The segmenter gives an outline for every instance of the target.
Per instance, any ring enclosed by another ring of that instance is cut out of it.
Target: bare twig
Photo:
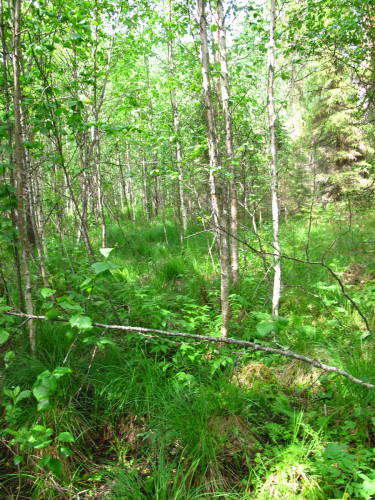
[[[375,390],[375,385],[368,383],[356,378],[350,374],[336,367],[324,364],[316,360],[298,354],[288,349],[277,349],[252,342],[230,338],[206,336],[202,335],[177,332],[171,332],[162,330],[120,325],[109,325],[93,322],[92,325],[100,328],[104,328],[109,330],[113,330],[146,334],[152,333],[165,336],[174,337],[178,337],[195,339],[204,342],[210,342],[222,344],[237,345],[253,349],[255,351],[261,351],[284,356],[296,359],[326,371],[336,373],[359,385]],[[21,313],[5,312],[4,314],[20,317],[26,317],[30,319],[46,320],[45,316],[28,315]],[[68,322],[68,319],[62,318],[57,318],[51,321]]]
[[[206,232],[210,232],[214,230],[212,229],[205,229],[207,230],[203,230],[193,234],[186,236],[184,236],[184,240],[185,239],[201,234]]]

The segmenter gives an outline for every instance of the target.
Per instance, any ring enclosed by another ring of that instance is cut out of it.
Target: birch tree
[[[170,96],[172,111],[174,133],[176,137],[176,158],[178,171],[179,189],[179,197],[181,212],[183,236],[185,236],[187,229],[187,213],[184,186],[184,177],[182,147],[179,137],[180,130],[178,109],[175,90],[172,82],[172,87],[170,91]],[[173,79],[175,71],[173,48],[173,40],[172,37],[169,41],[169,52],[170,72]]]
[[[210,79],[210,63],[207,30],[207,24],[205,8],[205,0],[198,0],[197,4],[198,8],[199,27],[201,46],[201,58],[202,82],[207,130],[207,138],[210,162],[210,189],[213,214],[219,240],[221,283],[221,312],[222,316],[221,335],[226,338],[228,336],[230,312],[229,301],[230,275],[229,253],[228,230],[228,215],[223,194],[223,188],[220,176],[221,166],[221,162],[219,146],[212,95]]]
[[[272,307],[272,315],[277,317],[281,290],[281,266],[280,255],[279,232],[279,218],[278,195],[278,181],[277,160],[276,139],[275,122],[276,118],[274,100],[274,84],[275,62],[275,43],[276,7],[276,0],[271,0],[270,13],[270,24],[268,54],[268,73],[267,96],[267,105],[269,130],[270,162],[271,186],[272,212],[273,241],[274,257],[274,277]]]
[[[229,186],[230,220],[230,226],[231,240],[230,244],[231,254],[231,271],[233,283],[238,285],[239,279],[238,244],[238,222],[237,191],[234,164],[234,156],[232,130],[232,122],[229,101],[230,97],[229,82],[229,73],[227,60],[226,37],[226,33],[224,9],[222,0],[217,0],[217,11],[219,31],[220,53],[221,75],[221,95],[223,111],[225,136],[225,150],[227,158],[229,162],[229,171],[231,175]]]

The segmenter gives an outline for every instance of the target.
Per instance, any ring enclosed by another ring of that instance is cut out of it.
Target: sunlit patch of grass
[[[162,281],[169,282],[173,282],[182,277],[186,271],[187,266],[181,258],[176,257],[171,259],[163,264],[159,269],[158,273]]]

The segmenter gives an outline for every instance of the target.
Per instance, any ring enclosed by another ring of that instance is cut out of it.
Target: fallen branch
[[[109,325],[93,322],[93,326],[109,330],[113,330],[131,332],[137,332],[140,334],[155,334],[172,337],[178,337],[195,339],[204,342],[210,342],[224,344],[237,345],[249,348],[255,351],[261,351],[293,358],[321,369],[327,372],[332,372],[340,375],[357,384],[371,389],[375,389],[375,385],[365,382],[338,368],[333,366],[327,365],[315,360],[298,354],[288,349],[277,349],[252,342],[230,338],[206,336],[202,335],[177,332],[171,332],[162,330],[120,325]],[[31,319],[47,320],[45,316],[28,315],[23,313],[5,312],[4,314]],[[68,319],[60,318],[48,321],[68,322]]]

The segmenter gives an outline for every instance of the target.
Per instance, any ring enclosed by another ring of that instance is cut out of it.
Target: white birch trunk
[[[176,158],[179,176],[179,196],[180,202],[182,223],[183,233],[183,237],[185,236],[187,229],[187,214],[185,197],[184,188],[184,174],[182,160],[182,148],[181,143],[179,139],[177,139],[176,144]],[[171,88],[170,95],[173,118],[173,122],[174,132],[177,137],[179,133],[179,120],[175,89]],[[169,42],[170,58],[170,69],[172,77],[173,77],[175,70],[174,66],[173,49],[173,42],[172,38]]]
[[[267,103],[269,128],[271,161],[270,163],[271,183],[272,209],[273,237],[274,259],[274,279],[272,305],[272,316],[278,316],[279,303],[281,291],[281,268],[280,255],[279,232],[279,218],[278,195],[278,182],[277,159],[276,143],[275,122],[276,118],[274,102],[274,83],[275,61],[275,41],[274,36],[276,20],[276,0],[271,0],[270,15],[270,29],[268,55],[268,61],[269,65],[268,70]]]
[[[212,96],[210,80],[210,68],[209,53],[207,33],[207,25],[205,9],[205,0],[198,0],[197,4],[198,8],[201,49],[202,81],[207,128],[207,137],[209,150],[210,164],[210,187],[212,204],[215,222],[219,236],[221,279],[221,304],[222,320],[221,333],[222,337],[228,337],[230,313],[229,297],[230,273],[228,231],[227,225],[228,216],[223,197],[223,193],[221,181],[218,171],[220,167],[220,152],[218,146],[218,140]]]

